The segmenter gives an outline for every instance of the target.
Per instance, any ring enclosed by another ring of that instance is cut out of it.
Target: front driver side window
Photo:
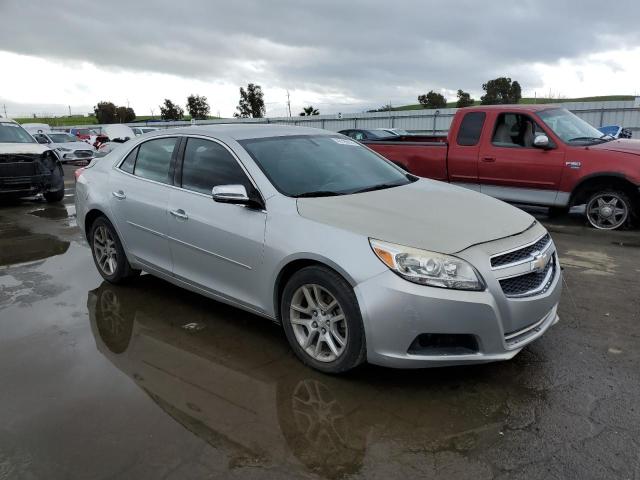
[[[536,135],[544,131],[533,119],[526,115],[513,113],[503,113],[498,116],[492,140],[492,144],[496,146],[523,148],[531,148]]]
[[[249,194],[253,191],[253,186],[239,164],[226,148],[216,142],[197,138],[189,138],[186,146],[182,168],[182,187],[189,190],[210,195],[214,186],[225,185],[243,185]]]

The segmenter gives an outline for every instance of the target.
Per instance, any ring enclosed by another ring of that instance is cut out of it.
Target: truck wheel
[[[586,211],[587,219],[592,226],[598,229],[609,230],[613,230],[621,228],[629,224],[633,213],[633,204],[629,196],[624,192],[608,189],[593,192],[587,203]]]
[[[63,200],[64,196],[64,174],[61,166],[57,165],[51,173],[51,186],[49,191],[43,193],[43,196],[48,203],[59,202]]]
[[[302,269],[294,274],[285,286],[281,301],[281,318],[286,337],[295,354],[306,364],[325,373],[341,373],[350,370],[363,363],[366,357],[365,338],[360,310],[353,288],[340,276],[330,269],[320,266],[310,266]]]

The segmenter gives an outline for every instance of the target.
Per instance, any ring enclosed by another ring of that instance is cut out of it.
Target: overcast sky
[[[158,114],[158,106],[165,97],[184,104],[190,92],[207,96],[213,113],[231,117],[238,102],[238,87],[252,81],[263,86],[268,116],[286,114],[286,89],[290,91],[293,115],[311,103],[323,113],[352,112],[392,104],[416,103],[416,96],[434,88],[453,101],[459,87],[479,98],[484,80],[507,75],[520,82],[526,96],[577,96],[640,93],[640,1],[568,1],[558,0],[480,1],[270,0],[221,1],[203,0],[128,0],[90,1],[0,0],[0,110],[5,103],[10,116],[44,113],[86,113],[101,99],[132,106],[139,115]]]

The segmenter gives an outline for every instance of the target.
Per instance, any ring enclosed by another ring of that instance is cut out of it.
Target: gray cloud
[[[612,8],[603,8],[601,1],[526,0],[481,2],[469,1],[430,2],[415,0],[388,2],[329,0],[318,1],[280,0],[209,1],[197,0],[187,2],[112,0],[105,2],[3,0],[0,4],[0,50],[57,59],[91,61],[103,67],[174,74],[185,77],[245,84],[251,80],[269,87],[313,90],[334,99],[337,94],[357,102],[383,104],[389,99],[410,99],[431,88],[480,92],[483,81],[503,74],[519,80],[527,90],[541,86],[532,63],[552,64],[562,59],[574,59],[613,48],[622,48],[640,45],[640,31],[637,26],[640,3],[620,1]]]

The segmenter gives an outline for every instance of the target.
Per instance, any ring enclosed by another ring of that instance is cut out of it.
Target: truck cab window
[[[511,113],[503,113],[498,116],[492,140],[492,144],[496,146],[529,148],[533,147],[533,142],[536,135],[544,132],[540,126],[527,115]]]
[[[456,141],[459,146],[473,146],[478,143],[482,130],[486,116],[486,112],[470,112],[466,114],[461,122]]]

